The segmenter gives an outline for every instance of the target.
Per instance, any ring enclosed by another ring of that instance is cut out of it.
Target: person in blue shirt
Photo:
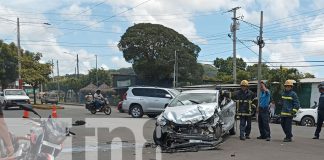
[[[324,119],[324,82],[321,82],[318,86],[318,88],[320,93],[319,104],[317,110],[318,110],[317,125],[315,133],[315,137],[314,135],[313,139],[319,139],[319,135],[321,131],[322,126]]]
[[[266,87],[265,83],[262,80],[261,82],[261,91],[259,100],[258,117],[258,122],[260,134],[260,136],[256,138],[259,139],[265,139],[268,141],[270,141],[270,136],[269,115],[270,115],[269,110],[270,96],[270,92]]]

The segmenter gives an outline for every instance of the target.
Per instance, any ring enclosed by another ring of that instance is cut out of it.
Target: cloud
[[[126,62],[125,59],[117,56],[114,56],[111,60],[113,68],[125,68],[133,66],[131,64],[131,63]]]
[[[67,8],[62,9],[61,14],[62,18],[69,21],[74,21],[80,24],[82,24],[86,26],[90,26],[90,28],[97,28],[102,26],[101,23],[99,23],[91,17],[92,13],[92,11],[90,7],[89,6],[85,7],[81,7],[80,4],[75,4],[77,3],[73,4]],[[67,23],[69,22],[65,22],[63,23]]]
[[[103,64],[99,67],[102,68],[105,70],[109,70],[109,67],[107,65]]]
[[[117,46],[119,42],[118,41],[110,40],[112,39],[108,40],[107,44],[109,48],[113,50],[115,52],[119,52],[119,50],[118,46]]]

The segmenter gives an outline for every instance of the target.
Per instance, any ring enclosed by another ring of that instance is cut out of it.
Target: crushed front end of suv
[[[220,92],[216,90],[193,90],[183,92],[170,102],[170,104],[166,107],[164,112],[159,115],[156,122],[156,126],[153,134],[153,138],[156,145],[160,146],[162,150],[167,152],[199,150],[204,149],[215,149],[223,140],[223,136],[228,133],[234,136],[235,132],[235,105],[234,101],[230,99],[224,94],[220,94]]]

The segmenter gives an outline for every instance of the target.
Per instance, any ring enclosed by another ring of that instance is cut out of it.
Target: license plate
[[[189,140],[189,143],[198,143],[202,142],[202,140]]]

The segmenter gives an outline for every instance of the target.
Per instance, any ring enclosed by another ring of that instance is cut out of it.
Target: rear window
[[[154,89],[144,88],[135,88],[131,90],[133,91],[132,92],[134,96],[140,96],[153,97],[154,95]]]

